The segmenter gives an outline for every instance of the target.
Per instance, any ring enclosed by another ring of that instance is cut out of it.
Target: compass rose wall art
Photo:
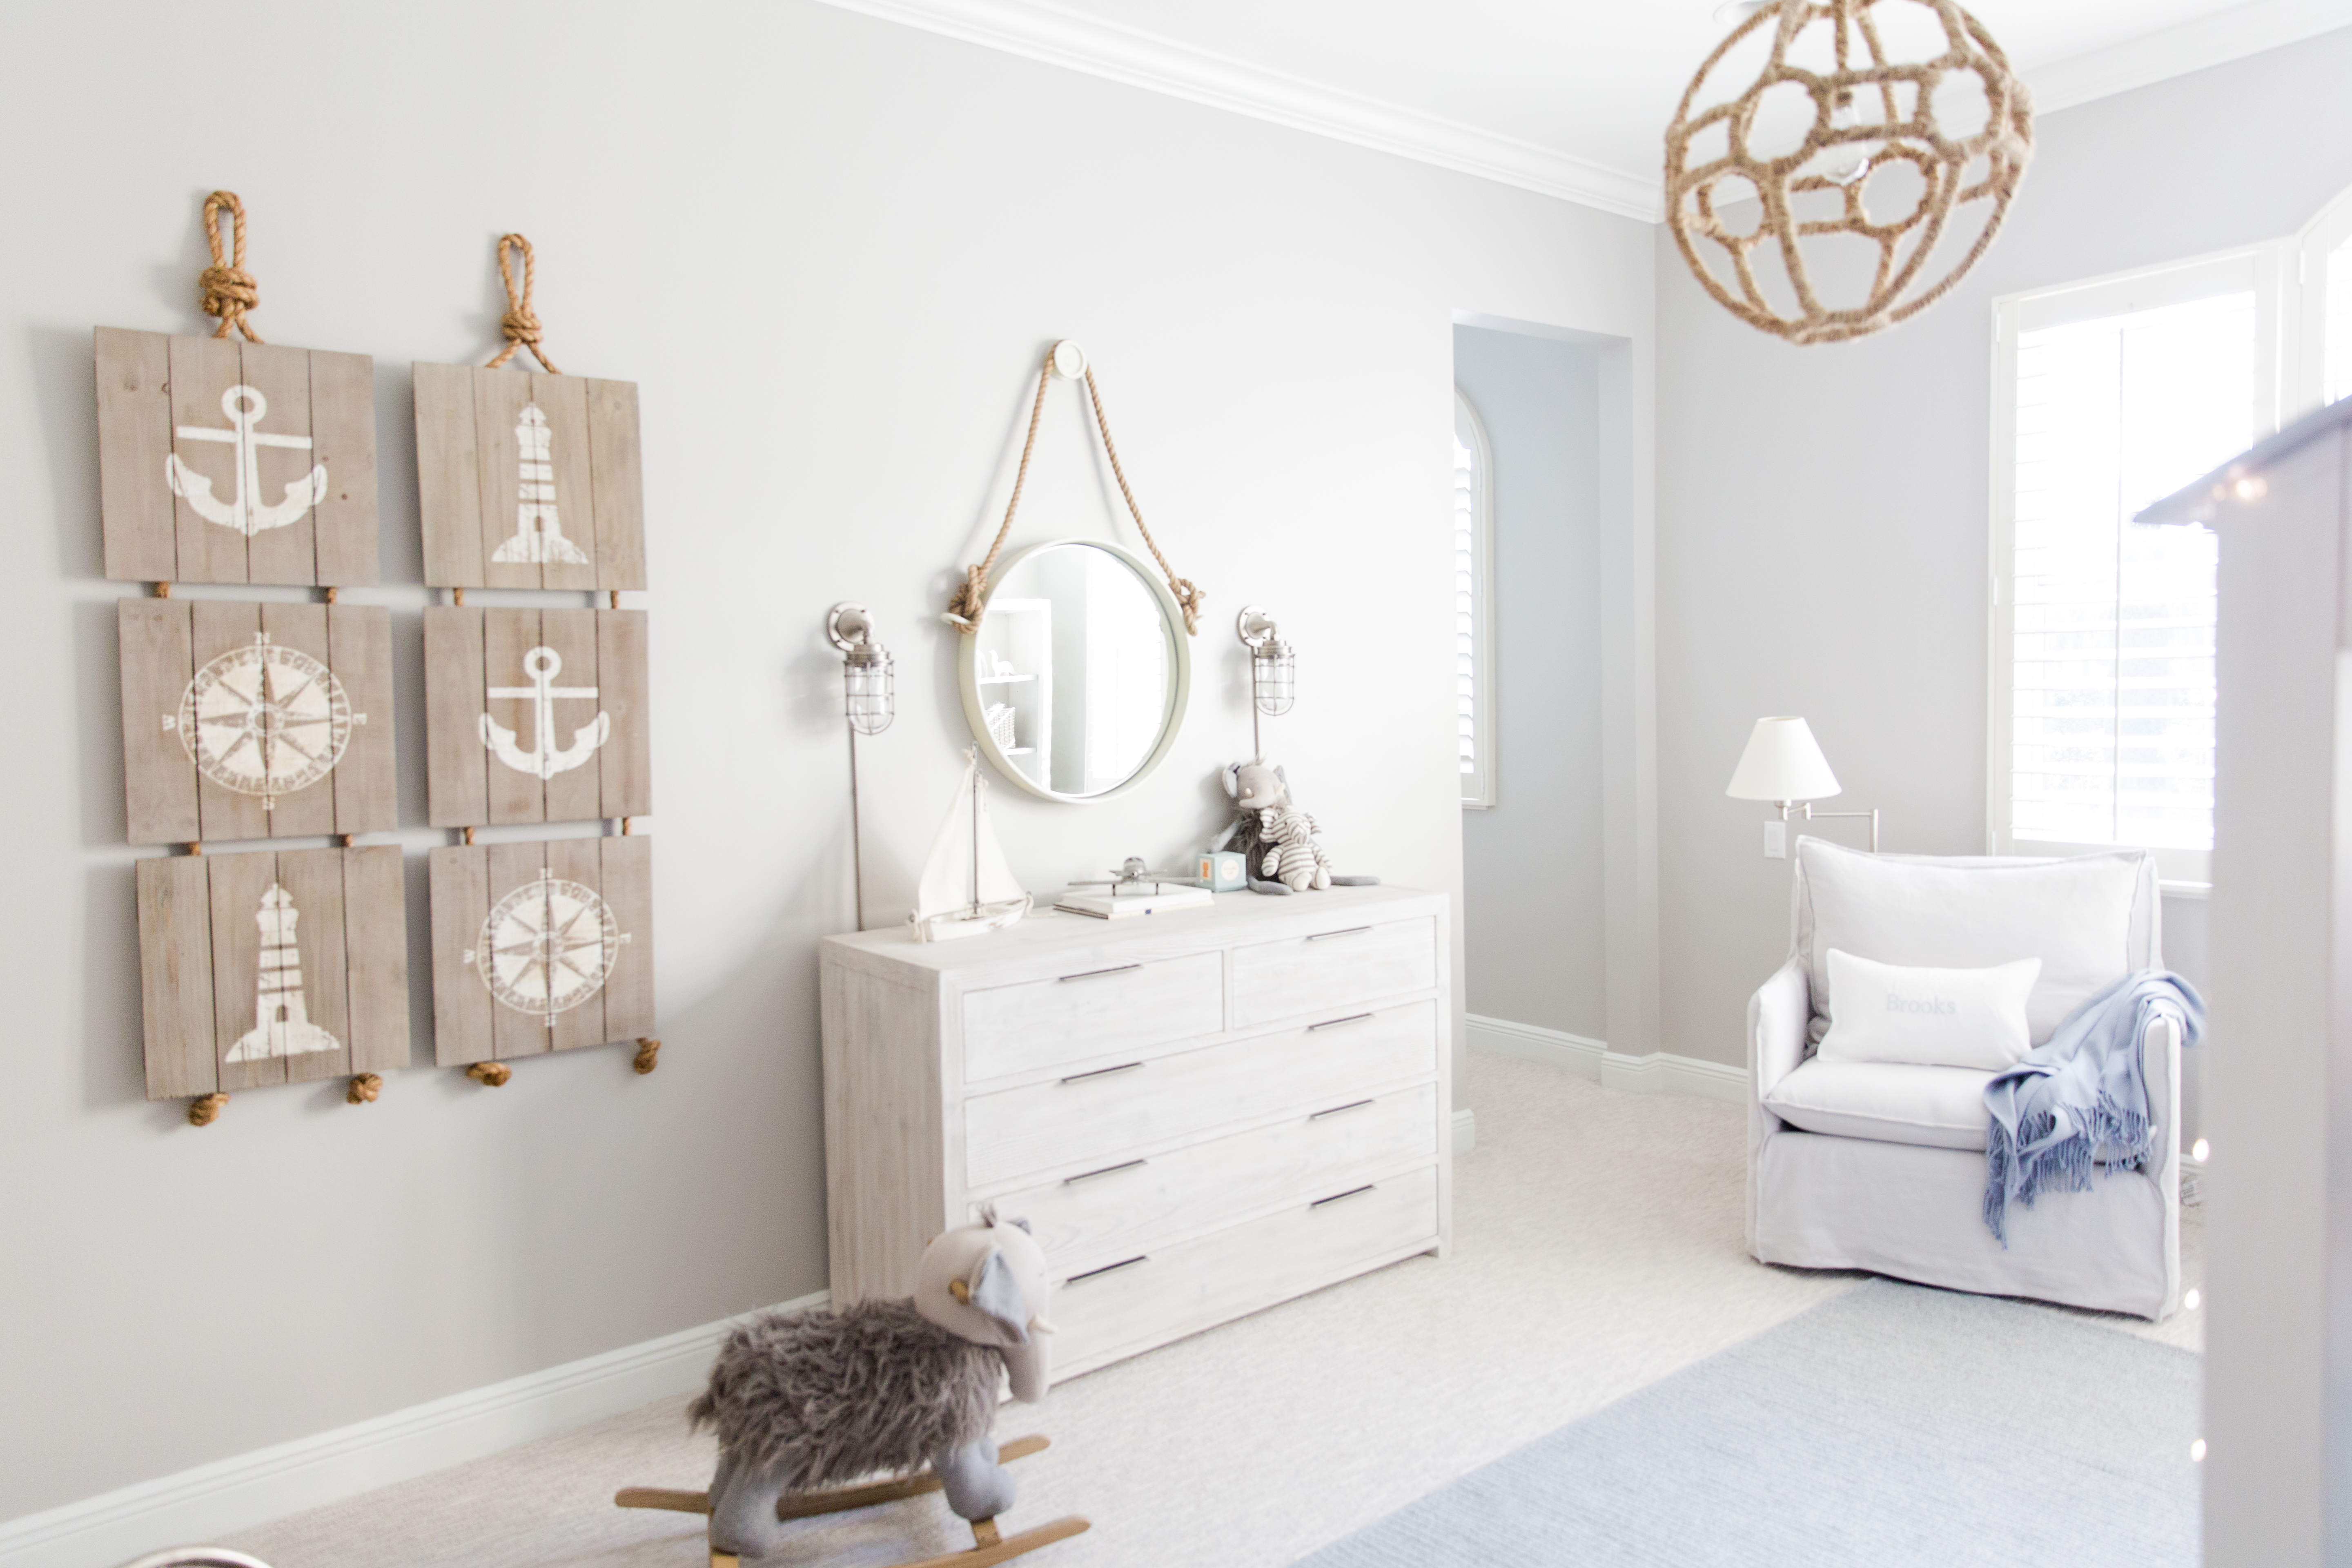
[[[649,838],[609,836],[447,847],[432,851],[428,861],[433,931],[436,1061],[445,1066],[503,1063],[517,1058],[649,1036],[654,1028]],[[504,1077],[477,1072],[488,1082]]]
[[[119,602],[128,837],[132,843],[186,843],[385,831],[397,826],[388,610],[373,605],[238,603],[150,598]]]

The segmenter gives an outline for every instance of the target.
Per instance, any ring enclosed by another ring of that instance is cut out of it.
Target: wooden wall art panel
[[[435,606],[425,609],[428,820],[435,826],[457,827],[499,824],[631,817],[651,813],[646,612],[578,607],[531,609]]]
[[[650,839],[645,837],[618,836],[446,847],[430,852],[429,862],[436,1063],[462,1066],[651,1036],[654,1026]]]
[[[128,839],[134,843],[181,843],[376,832],[397,826],[389,611],[382,606],[140,598],[119,601]]]
[[[137,872],[148,1098],[161,1100],[404,1068],[410,1057],[404,876],[400,849],[385,847],[142,858]]]
[[[373,584],[380,579],[373,365],[365,355],[285,348],[239,341],[100,328],[95,333],[102,525],[106,575],[118,580],[320,585]]]
[[[419,363],[413,366],[425,583],[432,586],[614,590],[645,588],[643,505],[636,389],[635,384],[499,368]]]

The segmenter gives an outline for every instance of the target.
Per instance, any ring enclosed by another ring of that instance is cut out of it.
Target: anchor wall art
[[[152,858],[137,862],[148,1099],[162,1100],[386,1070],[409,1065],[406,930],[401,851],[388,847]]]
[[[631,383],[498,368],[419,363],[414,366],[419,482],[425,583],[432,586],[618,590],[645,588],[643,509],[636,389]]]
[[[428,821],[437,826],[631,817],[652,810],[646,697],[646,613],[640,611],[583,608],[521,609],[435,606],[424,611],[426,683]]]
[[[101,328],[94,333],[105,574],[117,580],[320,585],[373,584],[380,580],[373,364],[366,355],[297,349],[223,339]]]
[[[397,826],[389,613],[383,606],[139,598],[118,601],[128,837],[131,843],[171,843],[348,834],[388,830]]]
[[[646,1037],[654,1030],[650,840],[643,836],[609,836],[439,848],[429,854],[436,1061],[442,1066],[463,1066]]]

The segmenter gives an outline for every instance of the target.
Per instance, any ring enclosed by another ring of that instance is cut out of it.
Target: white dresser
[[[1439,894],[1363,887],[1284,897],[1220,894],[1213,907],[1112,921],[1043,913],[997,934],[921,945],[902,929],[828,938],[821,960],[831,1286],[835,1302],[909,1295],[923,1246],[986,1202],[1030,1222],[1054,1268],[1055,1375],[1075,1375],[1366,1270],[1445,1247],[1450,1232],[1450,1105],[1447,900]]]

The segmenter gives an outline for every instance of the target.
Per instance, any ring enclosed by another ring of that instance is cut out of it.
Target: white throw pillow
[[[2026,1004],[2043,966],[2041,958],[2029,958],[1984,968],[1937,968],[1885,964],[1831,948],[1827,953],[1832,1023],[1816,1053],[1824,1061],[1954,1067],[1997,1072],[2017,1063],[2032,1047]]]

